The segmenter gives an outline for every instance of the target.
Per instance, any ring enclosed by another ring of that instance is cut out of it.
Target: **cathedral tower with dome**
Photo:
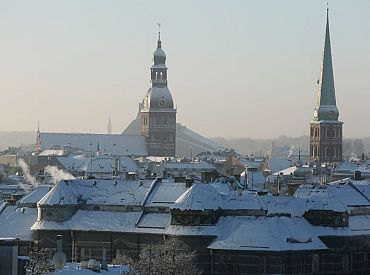
[[[319,83],[317,104],[314,110],[314,118],[310,125],[310,158],[315,161],[322,162],[338,162],[342,161],[342,122],[338,120],[339,116],[339,112],[336,103],[333,68],[331,52],[329,25],[329,20],[328,9],[327,12],[327,16],[325,40]]]
[[[165,64],[166,59],[166,55],[162,48],[160,36],[160,31],[159,35],[157,47],[153,55],[153,64],[151,68],[151,86],[147,92],[140,106],[140,123],[141,135],[146,138],[147,148],[149,156],[153,156],[174,157],[176,150],[176,114],[177,110],[174,107],[173,99],[167,85],[167,68]]]

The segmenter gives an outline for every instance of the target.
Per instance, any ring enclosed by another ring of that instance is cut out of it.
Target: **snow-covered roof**
[[[284,214],[289,215],[292,217],[302,217],[307,210],[308,210],[310,206],[305,200],[301,198],[297,198],[289,196],[263,196],[259,198],[263,204],[263,209],[267,210],[267,216],[279,215]]]
[[[7,206],[4,210],[0,215],[0,238],[18,238],[23,241],[33,241],[31,228],[32,224],[36,221],[37,217],[37,208],[22,207],[12,206]]]
[[[171,218],[171,214],[169,213],[146,213],[144,214],[143,214],[138,224],[137,223],[137,227],[142,228],[148,228],[163,229],[163,230],[170,224]]]
[[[271,174],[275,173],[276,172],[280,171],[289,167],[292,165],[292,161],[288,159],[276,158],[271,158],[267,160],[269,169]]]
[[[324,243],[316,236],[312,234],[312,226],[303,218],[275,217],[234,217],[224,217],[220,218],[218,236],[215,241],[208,246],[209,249],[238,250],[288,251],[295,250],[314,250],[327,249]]]
[[[341,163],[335,167],[334,171],[350,171],[352,172],[356,170],[359,165],[357,163],[349,162],[343,162]]]
[[[101,134],[77,133],[40,133],[42,150],[51,149],[57,146],[61,147],[66,146],[81,149],[85,151],[96,151],[98,143],[101,151],[102,152],[110,153],[114,155],[125,155],[146,156],[147,154],[146,142],[145,137],[138,135],[123,135]]]
[[[59,222],[47,220],[43,220],[39,221],[34,220],[35,223],[32,226],[32,230],[36,230],[40,229],[45,230],[69,230],[88,231],[123,232],[133,232],[135,228],[135,224],[138,222],[142,212],[129,212],[107,211],[94,211],[78,210],[72,217],[71,219],[64,222]]]
[[[227,210],[263,210],[264,206],[262,202],[260,197],[254,193],[246,193],[238,194],[235,192],[229,192],[229,194],[221,194],[218,190],[216,185],[196,183],[191,188],[181,195],[171,207],[171,209],[190,210],[216,210],[220,209]]]
[[[297,170],[302,171],[307,171],[312,170],[312,167],[306,167],[292,166],[287,168],[286,168],[282,170],[278,171],[272,174],[275,176],[280,175],[288,176],[289,175],[293,175]]]
[[[63,156],[65,153],[66,152],[62,149],[48,149],[43,151],[38,155],[41,156]]]
[[[91,157],[81,155],[73,156],[75,155],[70,155],[65,157],[57,157],[58,161],[69,171],[80,171],[96,173],[112,173],[115,166],[115,161],[116,157],[111,157],[113,156],[106,155]],[[120,170],[128,172],[135,172],[139,169],[136,163],[131,157],[124,156],[120,156]]]
[[[323,186],[317,186],[303,185],[298,188],[294,195],[294,197],[305,198],[307,202],[311,204],[310,209],[317,209],[339,211],[339,212],[346,211],[350,212],[355,206],[370,207],[370,182],[353,182],[349,180],[346,184],[340,184],[334,183]]]
[[[216,169],[213,165],[207,162],[203,161],[199,162],[167,162],[163,163],[164,168],[167,169],[193,169],[202,170],[200,169],[209,170]]]
[[[165,206],[169,207],[171,205],[188,189],[183,182],[178,183],[169,181],[162,181],[164,182],[157,183],[151,191],[146,201],[145,205],[148,206]]]
[[[343,162],[336,166],[333,172],[336,175],[343,175],[347,176],[351,175],[356,171],[357,171],[361,172],[362,176],[370,177],[370,163],[359,163],[347,162]]]
[[[150,185],[153,181],[145,181],[141,184],[137,181],[124,181],[102,180],[64,180],[55,185],[51,191],[40,200],[39,205],[76,205],[80,204],[109,205],[141,205]]]
[[[53,186],[51,185],[39,185],[29,194],[24,197],[18,202],[19,206],[30,205],[34,205],[35,207],[37,203],[50,191]]]
[[[194,184],[193,186],[180,196],[172,206],[171,209],[190,210],[216,210],[222,207],[223,201],[221,195],[212,185],[208,184]]]

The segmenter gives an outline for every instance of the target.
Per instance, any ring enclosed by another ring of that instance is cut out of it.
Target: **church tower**
[[[329,25],[329,19],[328,8],[327,13],[326,30],[324,48],[319,81],[317,104],[314,110],[314,118],[310,125],[310,159],[321,162],[338,162],[342,161],[342,122],[338,120],[339,112],[336,103],[333,68],[332,62],[330,38]]]
[[[146,137],[148,155],[152,156],[175,157],[176,127],[176,112],[172,96],[167,86],[167,68],[165,64],[166,58],[165,52],[163,51],[159,31],[159,36],[156,49],[153,55],[153,64],[151,68],[151,86],[148,91],[141,104],[140,112],[141,118],[141,134]]]
[[[39,120],[38,122],[38,126],[36,134],[35,152],[38,154],[41,152],[41,142],[40,127]]]

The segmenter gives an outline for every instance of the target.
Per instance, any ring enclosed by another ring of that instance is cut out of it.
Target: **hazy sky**
[[[158,20],[162,23],[162,40],[169,69],[169,87],[178,108],[177,120],[205,136],[244,137],[274,137],[284,134],[292,136],[307,134],[315,103],[325,28],[326,1],[214,1],[95,1],[91,0],[35,1],[0,1],[0,130],[34,130],[39,119],[42,131],[77,132],[106,132],[108,118],[110,114],[114,133],[120,133],[137,114],[138,102],[142,100],[150,84],[149,70],[156,45]],[[348,137],[370,136],[370,1],[336,1],[330,3],[330,25],[337,101],[344,127],[344,135]]]

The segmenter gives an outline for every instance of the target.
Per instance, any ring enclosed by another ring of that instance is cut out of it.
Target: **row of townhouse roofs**
[[[63,250],[69,261],[83,261],[89,258],[102,260],[102,247],[106,250],[108,262],[122,255],[135,257],[143,247],[174,237],[182,239],[198,254],[197,263],[204,274],[231,274],[289,273],[352,274],[356,272],[370,272],[370,180],[348,178],[318,186],[304,184],[298,187],[293,196],[279,196],[239,189],[236,185],[237,179],[230,177],[220,177],[212,182],[203,183],[196,179],[187,178],[180,180],[157,178],[153,180],[63,180],[53,185],[39,185],[14,205],[5,202],[0,205],[0,238],[18,238],[19,255],[27,255],[32,247],[44,248],[51,252],[55,251],[57,234],[63,236]]]
[[[343,162],[335,166],[323,164],[322,166],[305,163],[300,159],[294,162],[290,159],[243,156],[231,151],[222,151],[215,153],[204,153],[192,159],[178,158],[139,157],[100,155],[50,154],[50,152],[45,152],[38,155],[0,155],[0,199],[13,203],[25,194],[27,190],[32,188],[27,179],[27,175],[22,169],[28,169],[30,176],[35,178],[35,181],[54,184],[59,177],[52,174],[59,173],[63,174],[68,173],[69,178],[124,179],[136,180],[153,179],[157,177],[179,179],[187,177],[194,177],[203,181],[213,181],[219,176],[232,176],[236,179],[235,187],[246,190],[259,191],[282,195],[292,195],[300,184],[310,184],[317,185],[352,176],[356,171],[361,173],[363,178],[370,177],[370,166],[368,160],[363,160],[355,162]],[[20,161],[23,162],[23,168],[21,168]]]

